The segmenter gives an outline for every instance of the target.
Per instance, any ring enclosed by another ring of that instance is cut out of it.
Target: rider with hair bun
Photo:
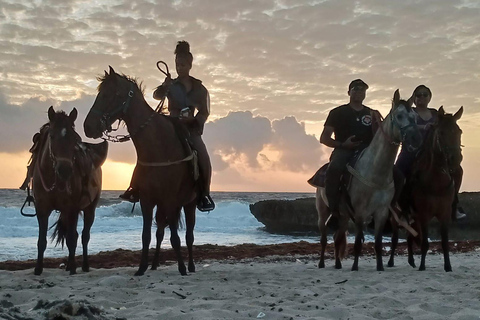
[[[203,133],[205,123],[210,113],[210,99],[208,91],[200,80],[190,76],[193,60],[193,56],[191,52],[189,43],[185,41],[179,41],[176,46],[175,53],[175,64],[178,77],[173,79],[168,75],[160,86],[157,87],[153,94],[154,99],[161,100],[167,97],[168,101],[168,109],[170,116],[179,118],[181,122],[185,124],[190,134],[189,139],[193,147],[197,152],[200,175],[201,193],[197,207],[201,211],[211,211],[216,207],[210,196],[210,187],[212,171],[210,159],[205,145],[201,137]],[[127,200],[131,200],[132,189],[130,188],[120,197]]]

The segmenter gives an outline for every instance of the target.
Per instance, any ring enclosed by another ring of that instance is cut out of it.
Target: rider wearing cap
[[[325,122],[323,131],[320,137],[320,143],[325,145],[334,149],[331,155],[329,164],[326,173],[325,183],[326,195],[330,211],[333,216],[338,216],[339,212],[340,193],[341,177],[348,163],[358,151],[362,150],[369,145],[373,137],[372,122],[377,122],[379,115],[378,111],[371,109],[363,104],[368,86],[362,79],[356,79],[351,82],[348,88],[348,94],[350,98],[349,103],[335,108],[331,110]]]

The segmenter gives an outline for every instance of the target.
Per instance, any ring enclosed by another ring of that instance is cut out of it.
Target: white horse
[[[352,179],[348,187],[348,196],[343,193],[340,204],[340,214],[338,228],[334,235],[335,251],[335,268],[342,268],[341,259],[345,256],[346,244],[346,234],[349,218],[355,219],[356,235],[354,250],[355,256],[352,271],[358,271],[358,259],[361,252],[364,239],[363,231],[365,222],[369,222],[372,216],[375,222],[375,248],[378,271],[383,271],[382,250],[382,239],[384,227],[389,215],[389,207],[394,195],[393,167],[400,143],[409,149],[414,150],[420,147],[422,138],[416,124],[416,114],[411,108],[411,104],[400,98],[399,90],[395,90],[392,104],[392,109],[380,126],[370,144],[359,157],[354,168],[347,168],[352,174]],[[316,205],[319,217],[319,226],[321,234],[321,252],[319,268],[324,268],[324,254],[327,243],[327,224],[330,214],[325,195],[325,189],[319,187],[316,191]]]

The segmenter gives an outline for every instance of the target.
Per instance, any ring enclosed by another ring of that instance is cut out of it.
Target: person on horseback
[[[366,96],[366,91],[369,87],[362,79],[355,79],[349,84],[348,93],[350,99],[349,103],[335,108],[330,111],[325,122],[323,131],[320,137],[320,143],[325,145],[334,149],[330,157],[330,162],[326,171],[325,184],[325,191],[330,212],[334,217],[339,215],[341,177],[345,169],[348,162],[353,159],[356,154],[368,146],[373,138],[372,124],[381,118],[379,112],[362,104]],[[336,135],[333,140],[332,134]]]
[[[199,170],[200,168],[201,190],[201,194],[197,208],[201,211],[210,211],[214,209],[215,205],[210,195],[210,188],[212,169],[208,152],[202,138],[205,123],[210,113],[210,100],[209,93],[201,81],[189,75],[192,67],[193,57],[190,51],[190,46],[188,42],[184,41],[178,41],[175,51],[175,64],[178,77],[173,79],[168,75],[160,86],[157,87],[153,94],[154,99],[161,100],[168,97],[168,109],[170,116],[179,118],[182,123],[186,126],[189,132],[189,140],[193,149],[197,151]],[[120,198],[134,202],[138,201],[138,195],[134,187],[130,187]]]
[[[433,108],[428,107],[432,97],[432,92],[426,85],[419,85],[414,90],[409,100],[410,103],[414,103],[416,107],[412,109],[417,113],[417,125],[421,133],[424,141],[430,128],[435,122],[437,118],[437,110]],[[412,166],[418,152],[418,151],[412,152],[402,147],[401,151],[398,156],[395,165],[395,184],[396,192],[394,199],[399,199],[401,208],[408,210],[409,203],[408,190],[406,190],[406,194],[401,195],[405,185],[412,173]],[[452,177],[455,183],[455,198],[454,202],[455,216],[457,220],[462,219],[466,217],[465,213],[461,212],[457,206],[458,200],[458,191],[459,191],[463,176],[463,170],[461,166],[452,173]]]

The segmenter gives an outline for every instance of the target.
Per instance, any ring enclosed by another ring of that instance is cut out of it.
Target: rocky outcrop
[[[250,205],[250,210],[257,220],[265,225],[267,231],[272,232],[284,233],[295,232],[319,231],[317,224],[318,218],[315,206],[315,198],[304,198],[306,199],[288,200],[264,200]]]
[[[260,222],[265,225],[266,230],[270,232],[277,233],[310,232],[318,232],[318,218],[315,206],[315,198],[304,198],[306,199],[288,200],[267,200],[258,202],[250,205],[250,211],[256,218]],[[466,218],[452,223],[449,236],[451,240],[480,240],[480,192],[464,192],[459,195],[460,205],[467,214]],[[429,230],[429,236],[433,239],[439,239],[438,223],[435,218],[431,223]],[[350,225],[350,232],[353,232],[353,225]]]

